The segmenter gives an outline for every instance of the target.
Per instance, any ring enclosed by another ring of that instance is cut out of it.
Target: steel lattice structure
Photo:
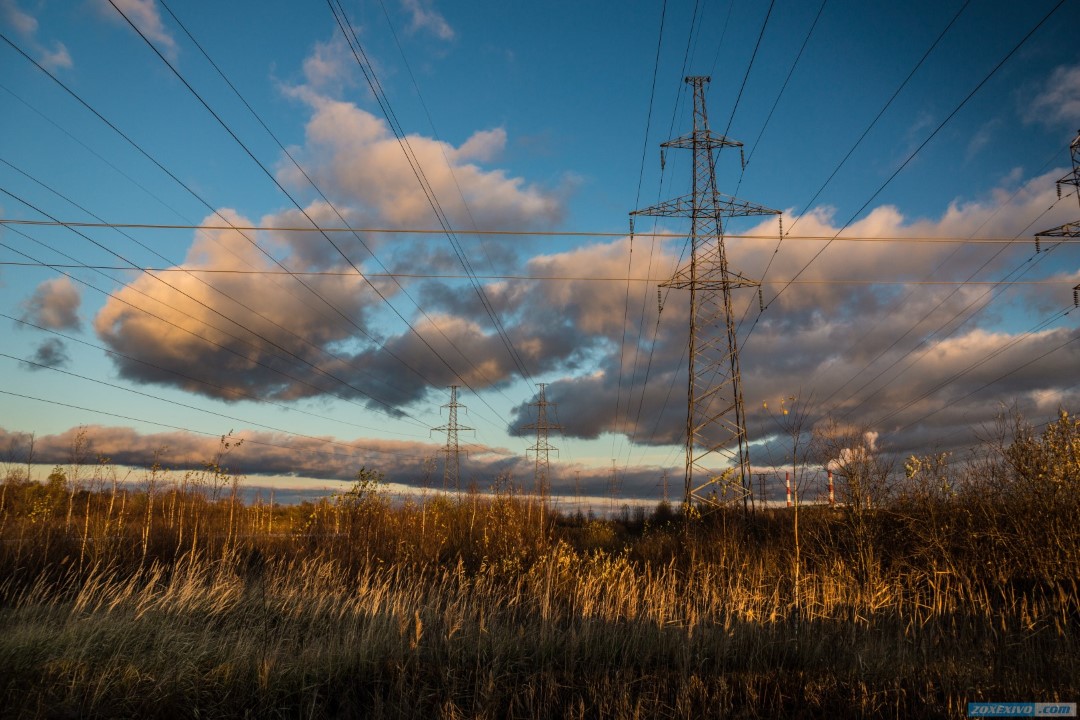
[[[539,383],[537,401],[529,405],[537,408],[537,418],[536,422],[525,425],[523,429],[536,431],[536,443],[531,447],[527,449],[527,454],[532,453],[535,458],[534,483],[534,491],[540,496],[545,498],[549,489],[549,461],[551,452],[558,454],[558,449],[549,443],[548,434],[551,430],[561,431],[563,426],[550,422],[547,417],[547,408],[556,405],[546,400],[546,383]]]
[[[432,429],[438,432],[445,432],[447,437],[444,449],[445,460],[444,465],[444,490],[452,489],[456,492],[460,492],[460,459],[459,432],[463,430],[470,431],[474,428],[458,425],[458,408],[465,409],[465,406],[457,402],[457,393],[459,386],[452,384],[449,388],[451,392],[450,402],[441,406],[448,409],[448,420],[446,424]]]
[[[1080,131],[1078,131],[1077,137],[1071,142],[1070,149],[1073,170],[1057,181],[1058,194],[1060,199],[1062,185],[1075,185],[1078,202],[1080,205]],[[1063,225],[1036,233],[1036,238],[1053,238],[1057,237],[1068,238],[1080,237],[1080,219]]]
[[[1058,196],[1061,197],[1061,190],[1063,185],[1072,185],[1076,187],[1076,195],[1080,205],[1080,130],[1070,145],[1070,151],[1073,170],[1057,181]],[[1039,248],[1038,243],[1040,238],[1073,238],[1080,237],[1080,219],[1054,228],[1036,233],[1036,248]],[[1073,288],[1073,305],[1080,308],[1080,284]]]
[[[751,494],[749,455],[731,291],[760,284],[729,268],[724,239],[723,218],[764,215],[781,215],[778,211],[718,192],[715,169],[717,151],[726,147],[741,149],[743,145],[709,130],[704,91],[710,77],[694,76],[685,78],[694,93],[693,132],[662,143],[662,149],[676,148],[693,150],[692,193],[630,213],[632,224],[635,216],[691,218],[691,250],[689,262],[662,286],[690,291],[688,358],[689,367],[685,453],[684,509],[688,514],[695,501],[712,504],[742,500],[747,508]]]

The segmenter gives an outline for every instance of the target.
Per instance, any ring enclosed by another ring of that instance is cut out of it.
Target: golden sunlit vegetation
[[[121,483],[110,465],[56,467],[44,482],[30,481],[28,468],[10,464],[0,500],[0,711],[6,717],[702,717],[963,717],[969,700],[1077,701],[1080,686],[1080,423],[1064,413],[1040,433],[1023,424],[960,463],[944,453],[906,459],[903,478],[881,487],[872,503],[859,500],[883,465],[865,461],[841,470],[842,489],[860,488],[837,507],[803,505],[797,517],[787,508],[709,513],[689,524],[666,505],[647,517],[610,520],[568,515],[515,491],[505,477],[483,492],[391,503],[378,473],[363,469],[349,493],[292,507],[240,500],[239,479],[211,460],[203,471],[179,474],[150,468],[137,486]]]

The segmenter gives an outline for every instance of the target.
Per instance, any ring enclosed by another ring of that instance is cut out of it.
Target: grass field
[[[116,484],[106,462],[90,469],[57,468],[46,482],[28,482],[25,468],[10,468],[0,501],[0,713],[5,717],[492,717],[964,717],[968,701],[1079,701],[1080,690],[1080,423],[1064,415],[1040,434],[1020,427],[1008,444],[952,467],[940,457],[909,462],[907,476],[867,503],[852,498],[839,505],[706,514],[689,522],[665,506],[643,519],[607,520],[565,516],[500,482],[486,492],[392,504],[379,489],[378,476],[364,472],[352,492],[325,501],[285,507],[240,502],[236,479],[211,462],[204,471],[180,474],[150,471],[138,491]]]

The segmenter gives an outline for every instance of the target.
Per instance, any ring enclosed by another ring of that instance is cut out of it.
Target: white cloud
[[[73,66],[73,61],[66,47],[62,43],[56,42],[52,51],[43,51],[39,60],[43,66],[50,69],[69,68]]]
[[[336,34],[330,41],[317,42],[312,53],[302,62],[303,73],[308,87],[316,91],[339,93],[344,86],[352,84],[352,74],[357,65],[349,45]]]
[[[2,10],[5,22],[15,28],[18,33],[25,37],[31,37],[36,34],[38,27],[38,20],[20,8],[14,0],[0,0],[0,10]]]
[[[468,138],[457,150],[455,154],[455,159],[463,161],[489,162],[498,158],[504,150],[507,142],[507,133],[502,127],[489,130],[478,131]]]
[[[5,23],[11,25],[22,38],[30,44],[32,54],[36,55],[38,60],[46,69],[53,70],[73,67],[73,61],[65,45],[59,41],[53,42],[51,49],[38,40],[39,20],[18,6],[16,0],[0,0],[0,13]]]
[[[402,6],[411,15],[410,30],[414,31],[423,30],[431,33],[442,40],[452,40],[455,36],[455,32],[445,19],[432,5],[432,0],[402,0]]]
[[[1042,90],[1031,103],[1028,115],[1029,120],[1037,120],[1054,123],[1062,122],[1073,123],[1080,121],[1080,65],[1057,67],[1046,82]]]
[[[104,15],[127,25],[121,13],[165,54],[168,58],[173,59],[177,58],[178,48],[176,41],[166,28],[155,0],[107,0],[98,0],[98,7]]]
[[[321,96],[309,87],[293,88],[292,94],[310,104],[313,114],[306,128],[306,144],[295,153],[307,172],[324,191],[332,193],[335,204],[365,208],[383,222],[398,226],[433,227],[437,220],[400,143],[383,120],[353,104]],[[487,170],[462,160],[493,156],[505,142],[505,131],[497,129],[476,134],[460,148],[420,135],[407,135],[408,149],[453,225],[460,227],[476,222],[480,228],[525,228],[549,225],[561,218],[562,206],[555,194],[529,184],[498,169]],[[290,164],[283,164],[279,174],[288,183],[302,190],[310,187],[299,171]]]

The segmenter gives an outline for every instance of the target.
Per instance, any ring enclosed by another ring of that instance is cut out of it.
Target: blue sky
[[[536,382],[547,382],[558,413],[556,485],[566,488],[577,471],[599,493],[615,457],[629,494],[653,495],[662,468],[679,474],[687,301],[673,292],[656,322],[656,281],[675,269],[682,239],[625,236],[630,211],[689,191],[689,156],[673,150],[660,170],[658,143],[691,129],[684,75],[712,75],[707,98],[711,127],[745,143],[746,170],[733,152],[720,154],[719,189],[782,211],[791,236],[776,253],[776,222],[735,222],[728,241],[733,264],[750,277],[765,278],[763,314],[752,291],[736,295],[754,467],[778,464],[766,402],[804,397],[813,423],[831,415],[896,453],[965,448],[1004,405],[1015,403],[1038,423],[1080,400],[1076,314],[1064,315],[1080,276],[1075,245],[1034,255],[1033,233],[1080,217],[1075,194],[1058,201],[1053,182],[1070,170],[1068,146],[1080,126],[1080,51],[1070,33],[1080,20],[1078,2],[709,2],[625,3],[463,4],[416,0],[346,1],[340,5],[384,94],[378,103],[328,4],[107,1],[0,0],[0,161],[0,218],[188,226],[180,229],[0,225],[0,303],[3,314],[0,420],[5,446],[35,432],[43,462],[62,462],[74,429],[85,425],[95,450],[136,466],[167,444],[175,467],[198,462],[229,429],[249,440],[236,465],[251,476],[294,473],[312,484],[374,465],[402,484],[417,483],[425,459],[438,454],[447,384],[462,384],[471,455],[462,473],[486,487],[495,473],[511,471],[527,485],[526,435]],[[237,231],[226,227],[339,226],[409,230],[439,227],[384,113],[389,107],[460,243],[526,373],[510,355],[444,234]],[[150,273],[14,265],[27,262],[188,269]],[[43,67],[129,139],[123,138],[45,74]],[[924,240],[1017,237],[1015,245]],[[443,277],[359,278],[355,270]],[[686,226],[664,220],[655,230],[685,234]],[[469,229],[515,231],[505,236],[469,236]],[[200,46],[243,97],[242,102],[202,54]],[[553,232],[617,233],[590,237],[542,234]],[[823,242],[840,231],[861,241]],[[528,281],[529,274],[572,279]],[[1043,282],[989,285],[1003,279]]]

